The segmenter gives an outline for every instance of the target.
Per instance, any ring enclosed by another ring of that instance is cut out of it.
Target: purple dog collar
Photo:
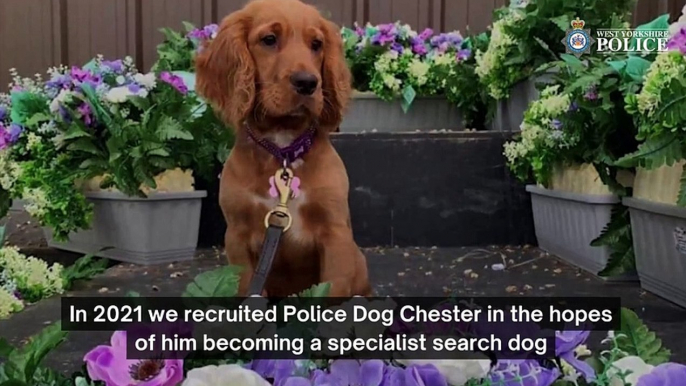
[[[293,141],[290,145],[282,148],[265,138],[259,138],[246,122],[247,132],[250,138],[264,149],[275,157],[279,162],[289,165],[301,158],[312,148],[316,131],[314,124],[307,130]]]

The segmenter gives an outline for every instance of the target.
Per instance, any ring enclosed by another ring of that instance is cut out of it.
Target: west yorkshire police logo
[[[576,19],[571,22],[572,29],[566,31],[566,36],[562,41],[566,46],[566,53],[574,54],[575,56],[579,57],[584,53],[589,53],[592,45],[596,40],[590,36],[590,30],[585,30],[583,29],[585,22],[577,17]]]

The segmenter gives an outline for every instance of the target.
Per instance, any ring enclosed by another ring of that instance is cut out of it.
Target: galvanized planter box
[[[464,129],[462,114],[457,107],[449,103],[445,97],[416,97],[406,114],[403,110],[399,101],[387,102],[379,98],[372,93],[355,93],[350,101],[348,109],[340,126],[340,132],[344,133],[365,132],[410,132],[444,130],[459,131]]]
[[[94,204],[94,216],[91,229],[71,233],[67,242],[53,241],[51,229],[44,228],[46,239],[50,247],[86,254],[94,253],[98,256],[120,261],[144,265],[148,265],[188,260],[193,258],[197,247],[202,198],[207,196],[207,191],[180,192],[176,193],[153,193],[146,198],[130,197],[118,192],[86,192],[87,199]],[[102,248],[111,248],[101,252]]]
[[[529,185],[525,188],[531,195],[535,231],[538,242],[540,248],[563,259],[568,262],[597,276],[600,271],[604,269],[610,256],[610,250],[606,247],[594,247],[589,244],[599,235],[610,220],[613,206],[621,201],[614,195],[593,195],[550,190],[534,185]],[[634,273],[622,276],[607,278],[601,278],[610,281],[636,281],[637,277]]]
[[[630,208],[632,230],[637,269],[642,288],[686,308],[686,208],[673,205],[652,202],[635,198],[624,198],[623,203]]]

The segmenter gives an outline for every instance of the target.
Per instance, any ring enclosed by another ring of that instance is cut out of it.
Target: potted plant
[[[638,271],[643,288],[680,305],[686,306],[686,284],[683,279],[686,274],[686,231],[686,181],[684,170],[686,163],[686,114],[686,16],[682,16],[670,29],[672,36],[667,45],[668,51],[659,53],[647,72],[642,90],[637,94],[631,94],[626,97],[627,109],[633,114],[638,130],[638,138],[641,143],[637,151],[621,159],[618,164],[624,166],[637,166],[637,171],[633,196],[624,199],[624,203],[631,208],[631,218]]]
[[[473,46],[487,39],[486,35],[465,39],[456,31],[448,33],[435,34],[430,28],[418,33],[408,25],[398,22],[389,24],[358,26],[342,29],[346,55],[353,77],[354,94],[347,113],[340,127],[341,132],[358,131],[389,131],[402,132],[422,130],[458,130],[484,124],[484,112],[488,105],[487,95],[472,83],[468,89],[460,88],[466,85],[455,79],[473,72]]]
[[[611,0],[603,2],[592,0],[578,0],[561,2],[553,1],[540,2],[524,0],[512,0],[510,6],[499,8],[494,12],[491,39],[487,48],[476,53],[476,73],[482,83],[497,102],[493,129],[508,132],[518,131],[523,120],[523,115],[530,102],[538,97],[539,85],[549,83],[555,72],[548,67],[549,62],[558,60],[561,54],[565,53],[566,46],[563,42],[567,30],[572,28],[571,21],[579,18],[585,22],[585,29],[608,28],[629,28],[628,20],[635,2],[631,0]]]
[[[553,81],[526,110],[521,132],[514,141],[505,144],[505,153],[510,167],[518,178],[526,182],[532,174],[537,185],[527,185],[527,191],[531,192],[536,234],[540,247],[579,267],[599,276],[616,280],[635,280],[630,227],[627,210],[619,205],[621,196],[626,195],[631,185],[631,175],[613,165],[615,160],[635,149],[633,126],[630,118],[623,108],[623,95],[620,85],[621,74],[602,58],[592,57],[583,62],[571,55],[562,55],[563,61],[553,63],[558,72]]]
[[[207,192],[194,190],[194,173],[203,174],[210,172],[230,133],[221,126],[213,124],[213,114],[195,95],[179,75],[169,72],[141,74],[130,59],[106,61],[99,57],[82,68],[52,68],[46,82],[15,84],[11,92],[13,121],[26,128],[12,153],[23,170],[14,189],[17,196],[27,201],[26,210],[44,225],[49,245],[77,252],[91,253],[117,260],[146,264],[192,259],[197,243],[201,201]]]

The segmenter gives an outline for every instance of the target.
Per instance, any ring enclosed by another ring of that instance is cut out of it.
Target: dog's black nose
[[[294,87],[297,93],[303,95],[312,95],[316,89],[318,85],[318,81],[317,77],[313,74],[304,71],[300,71],[292,74],[290,78],[290,82]]]

